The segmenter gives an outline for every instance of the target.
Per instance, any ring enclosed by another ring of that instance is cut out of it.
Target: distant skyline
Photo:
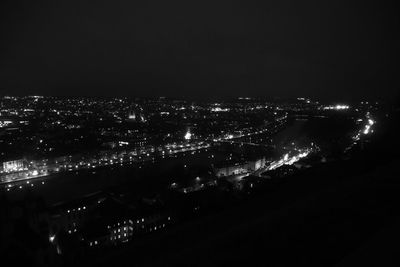
[[[368,99],[378,97],[385,99],[392,99],[398,96],[399,88],[398,73],[399,21],[395,3],[387,1],[336,1],[329,3],[318,1],[260,1],[258,5],[244,1],[203,1],[199,2],[183,1],[127,1],[117,0],[113,1],[94,1],[90,4],[79,1],[3,1],[0,5],[0,94],[23,95],[76,95],[93,96],[184,97],[204,99],[221,99],[241,96],[260,97],[313,97],[321,99]]]

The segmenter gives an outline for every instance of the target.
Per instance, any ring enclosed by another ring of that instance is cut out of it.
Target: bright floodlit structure
[[[190,140],[192,136],[192,135],[189,130],[188,130],[185,135],[185,137],[184,135],[185,140]]]

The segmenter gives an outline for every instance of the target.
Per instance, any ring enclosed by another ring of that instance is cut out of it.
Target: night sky
[[[202,98],[222,98],[234,96],[275,96],[290,97],[307,96],[334,99],[380,97],[389,98],[397,94],[399,85],[398,77],[399,19],[394,3],[381,1],[302,1],[218,1],[214,0],[192,1],[187,0],[113,1],[14,1],[0,4],[0,94],[94,95],[195,97]]]

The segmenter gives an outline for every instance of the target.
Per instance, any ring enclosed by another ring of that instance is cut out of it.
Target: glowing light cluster
[[[368,134],[373,131],[371,129],[371,128],[374,123],[375,123],[372,119],[368,119],[368,123],[369,124],[365,125],[364,131],[363,129],[363,134],[367,135]]]
[[[278,168],[284,165],[291,165],[303,158],[307,157],[311,152],[313,150],[309,149],[306,149],[305,151],[298,154],[294,156],[290,157],[289,154],[285,154],[283,158],[279,160],[273,162],[268,166],[267,170],[273,170]]]
[[[186,140],[190,140],[192,136],[192,135],[189,130],[188,130],[185,135],[184,138]]]
[[[326,110],[345,110],[351,108],[347,105],[337,105],[335,106],[327,106],[322,109]]]
[[[0,122],[0,128],[2,128],[12,124],[14,122],[7,120],[3,120],[1,121]]]
[[[230,109],[227,108],[215,107],[210,110],[213,112],[228,112]]]
[[[369,113],[367,113],[367,122],[363,128],[359,130],[359,132],[352,138],[355,143],[354,144],[356,144],[356,142],[360,140],[362,135],[367,135],[371,133],[373,133],[373,131],[372,127],[376,122],[372,119],[371,118]],[[356,121],[363,121],[360,119]]]

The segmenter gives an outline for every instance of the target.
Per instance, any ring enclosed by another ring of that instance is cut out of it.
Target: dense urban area
[[[47,266],[71,264],[96,265],[102,259],[169,231],[175,231],[187,223],[242,203],[261,194],[270,194],[285,181],[296,179],[309,169],[339,161],[344,162],[369,146],[375,134],[392,116],[391,108],[382,103],[367,101],[348,103],[324,103],[308,98],[266,100],[246,97],[217,102],[184,100],[165,98],[107,98],[31,96],[2,96],[0,100],[0,187],[1,208],[0,222],[5,240],[10,240],[2,250],[10,258],[23,251],[21,260]]]

